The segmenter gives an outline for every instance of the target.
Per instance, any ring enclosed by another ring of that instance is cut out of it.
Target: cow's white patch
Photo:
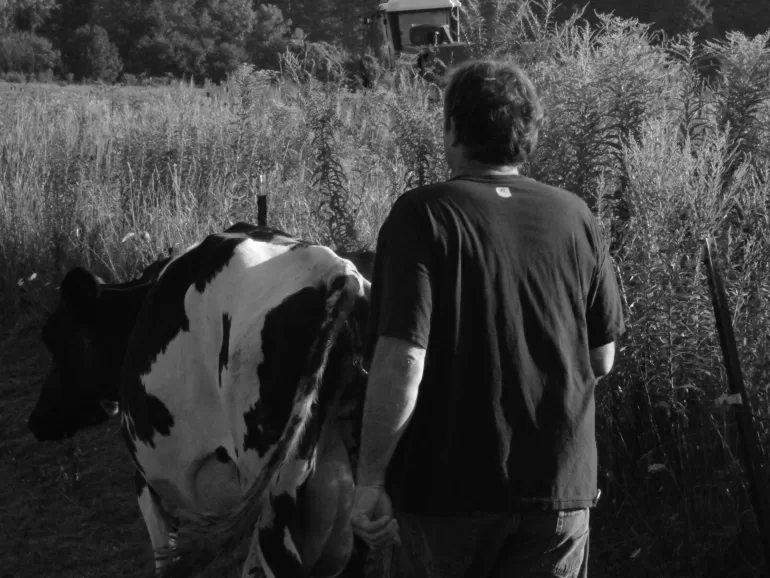
[[[295,546],[294,541],[288,528],[284,528],[284,546],[289,553],[291,553],[301,564],[301,558]]]
[[[148,486],[145,486],[138,498],[139,506],[149,533],[152,546],[154,550],[173,545],[172,528],[164,516],[163,512],[153,498]],[[155,566],[158,571],[163,567],[163,563],[156,559]]]
[[[497,187],[496,190],[497,193],[500,197],[507,198],[511,197],[511,193],[508,187]]]

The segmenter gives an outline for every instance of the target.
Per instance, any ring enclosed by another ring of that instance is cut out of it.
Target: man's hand
[[[355,490],[353,510],[350,518],[354,533],[360,537],[368,546],[374,550],[385,548],[400,542],[397,521],[393,516],[393,508],[389,497],[382,486],[357,486]]]

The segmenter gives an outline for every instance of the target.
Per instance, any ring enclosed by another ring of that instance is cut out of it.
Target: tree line
[[[770,6],[767,2],[754,0],[589,0],[567,0],[562,3],[561,12],[565,17],[575,9],[586,6],[585,16],[588,21],[596,21],[595,12],[604,13],[612,13],[623,18],[634,18],[646,23],[651,23],[670,37],[687,32],[697,32],[701,39],[708,40],[724,37],[729,30],[739,31],[749,36],[755,36],[770,29]]]
[[[311,42],[323,45],[345,58],[356,60],[365,51],[366,31],[364,17],[374,15],[378,1],[344,0],[273,0],[269,3],[253,0],[0,0],[0,72],[31,75],[45,71],[74,80],[90,79],[112,82],[123,76],[178,77],[221,81],[242,62],[249,62],[259,68],[277,69],[278,55],[289,47]],[[738,30],[753,36],[770,28],[770,12],[752,0],[563,0],[556,15],[564,20],[577,9],[585,8],[584,19],[594,21],[596,12],[613,12],[618,16],[652,23],[669,36],[696,30],[703,39],[722,37],[727,30]],[[478,0],[489,10],[500,4],[511,5],[519,0]]]
[[[111,82],[123,75],[171,76],[220,81],[241,62],[249,62],[260,68],[277,68],[277,55],[292,43],[310,40],[335,44],[354,51],[363,33],[361,18],[372,9],[357,0],[277,0],[273,3],[242,0],[0,0],[0,72],[17,72],[29,74],[51,69],[58,75],[71,74],[74,81],[86,78]]]

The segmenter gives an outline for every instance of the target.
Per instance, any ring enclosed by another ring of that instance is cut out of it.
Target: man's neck
[[[458,166],[452,168],[451,173],[452,178],[459,176],[505,176],[520,175],[517,166],[513,165],[493,165],[481,163],[473,161],[458,164]]]

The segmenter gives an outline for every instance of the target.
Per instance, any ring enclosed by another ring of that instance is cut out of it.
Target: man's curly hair
[[[517,65],[510,62],[487,60],[470,60],[455,67],[446,79],[444,110],[445,128],[449,127],[450,119],[454,119],[457,137],[460,143],[465,146],[471,159],[485,164],[500,165],[518,165],[524,162],[536,147],[539,131],[543,123],[544,111],[535,87],[527,76]]]

